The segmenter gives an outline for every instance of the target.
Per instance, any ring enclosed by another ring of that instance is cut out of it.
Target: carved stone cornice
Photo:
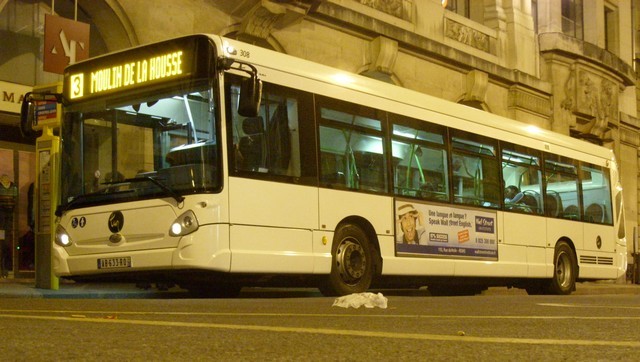
[[[396,61],[398,53],[398,42],[394,40],[384,37],[377,37],[370,42],[369,49],[369,62],[361,72],[364,75],[379,79],[378,74],[389,76],[393,76]]]
[[[491,49],[490,44],[490,37],[486,34],[481,32],[476,29],[455,21],[445,17],[445,35],[449,38],[487,53],[490,53]]]
[[[262,0],[253,5],[243,16],[240,24],[240,28],[238,32],[239,36],[249,36],[266,40],[274,29],[281,29],[301,20],[311,8],[309,4],[303,4],[296,1],[279,1],[275,2],[266,0]]]
[[[561,33],[543,33],[538,35],[541,54],[548,52],[563,54],[570,58],[577,59],[581,59],[595,66],[606,69],[616,76],[623,80],[624,86],[630,86],[635,85],[636,77],[632,67],[614,54],[593,44],[588,43]]]
[[[488,73],[493,80],[506,83],[520,83],[526,86],[549,93],[551,92],[551,83],[544,81],[533,75],[519,72],[496,63],[495,59],[489,60],[476,54],[471,54],[468,50],[463,50],[447,37],[445,44],[440,40],[436,40],[415,32],[404,24],[390,23],[385,19],[371,16],[360,11],[354,7],[345,5],[353,3],[360,6],[362,5],[355,1],[322,0],[315,9],[309,12],[308,18],[317,21],[350,30],[362,35],[374,38],[380,36],[396,40],[400,52],[407,52],[415,56],[428,59],[446,66],[457,67],[462,70],[469,71],[476,69]],[[486,33],[491,39],[490,44],[491,50],[487,57],[495,57],[494,37]],[[398,23],[407,23],[409,22],[399,20]],[[474,52],[480,54],[479,50]]]
[[[569,127],[575,132],[603,138],[606,132],[619,126],[619,111],[618,107],[619,95],[619,85],[602,74],[599,74],[578,62],[572,66],[570,74],[566,81],[564,89],[564,97],[561,101],[561,108],[571,119],[568,123]]]
[[[524,111],[535,114],[543,118],[549,118],[552,113],[552,106],[550,97],[547,95],[543,95],[535,93],[529,88],[517,84],[512,86],[509,88],[508,107],[511,109],[515,109]]]
[[[636,118],[628,115],[624,113],[620,113],[620,126],[619,128],[620,142],[636,147],[640,147],[640,121]]]
[[[403,20],[411,21],[412,15],[413,0],[355,0],[361,4],[372,8]]]
[[[620,138],[620,142],[635,147],[640,147],[640,135],[637,131],[625,128],[620,128],[619,133]]]

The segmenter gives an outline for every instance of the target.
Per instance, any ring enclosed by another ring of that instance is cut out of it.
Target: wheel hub
[[[344,241],[338,249],[337,256],[337,265],[344,279],[351,282],[356,281],[364,275],[367,262],[364,250],[360,244],[349,241]]]
[[[559,283],[562,287],[566,287],[569,285],[572,275],[571,277],[572,270],[571,272],[570,262],[567,255],[563,253],[559,255],[556,268],[556,277]]]

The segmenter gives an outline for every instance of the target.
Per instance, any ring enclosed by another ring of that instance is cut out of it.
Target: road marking
[[[491,343],[510,344],[581,346],[627,347],[640,348],[640,341],[614,341],[592,340],[557,339],[516,338],[494,337],[484,337],[449,335],[385,332],[316,328],[246,325],[211,323],[156,321],[114,319],[94,318],[77,318],[57,316],[44,316],[9,314],[0,314],[0,318],[59,321],[82,323],[106,323],[130,325],[170,327],[219,329],[249,331],[286,333],[299,333],[356,337],[368,337],[394,339],[419,340],[449,342]]]
[[[491,319],[498,320],[502,319],[509,320],[608,320],[640,320],[640,316],[538,316],[516,315],[511,316],[507,315],[502,316],[490,315],[435,315],[365,314],[329,313],[322,314],[300,313],[251,313],[229,312],[174,312],[162,311],[158,312],[152,311],[120,311],[98,310],[36,310],[14,309],[0,309],[0,313],[47,313],[79,315],[81,314],[116,315],[135,315],[200,316],[223,317],[273,317],[277,318],[288,317],[295,317],[324,318],[335,317],[340,318],[345,317],[356,318],[387,318],[410,319]],[[566,306],[549,303],[548,306]],[[539,305],[546,305],[543,302]]]
[[[640,306],[626,306],[604,305],[585,305],[566,303],[538,303],[538,305],[543,306],[559,307],[570,308],[592,308],[605,309],[603,308],[610,309],[625,309],[640,310]]]

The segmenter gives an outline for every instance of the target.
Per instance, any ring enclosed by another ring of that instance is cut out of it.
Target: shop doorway
[[[0,148],[0,273],[3,278],[10,277],[34,277],[35,258],[33,204],[33,185],[35,178],[35,152],[16,149]]]

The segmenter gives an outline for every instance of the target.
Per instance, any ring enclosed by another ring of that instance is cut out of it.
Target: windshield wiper
[[[108,182],[102,184],[108,186],[107,188],[94,192],[77,196],[67,203],[62,205],[58,205],[54,214],[59,217],[64,213],[82,201],[103,197],[111,197],[115,195],[135,192],[135,190],[124,190],[112,191],[114,185],[120,185],[128,183],[145,182],[149,181],[161,189],[172,198],[175,199],[178,204],[182,202],[185,198],[177,192],[166,185],[157,179],[150,176],[141,176],[129,179],[126,179],[122,181]]]
[[[134,178],[126,179],[122,182],[138,182],[149,181],[160,188],[164,191],[170,196],[174,199],[179,205],[185,198],[177,192],[165,184],[161,182],[157,179],[151,176],[146,175],[144,176],[139,176]]]
[[[122,190],[114,192],[105,192],[109,189],[103,189],[98,191],[79,195],[75,197],[65,204],[58,205],[55,211],[55,215],[59,217],[64,213],[69,210],[74,206],[82,201],[86,201],[98,197],[102,197],[111,196],[117,194],[131,193],[135,190]]]

